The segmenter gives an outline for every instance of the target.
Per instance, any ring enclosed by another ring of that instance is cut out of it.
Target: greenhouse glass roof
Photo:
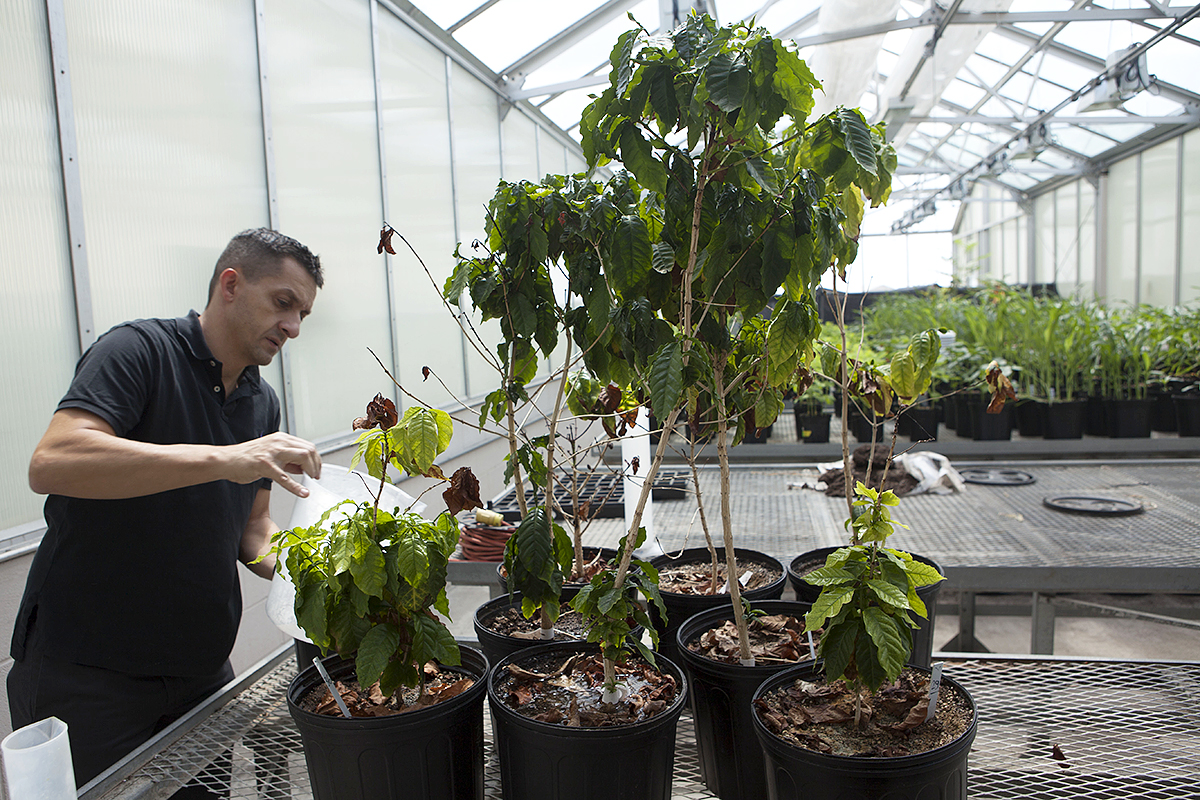
[[[861,107],[872,122],[885,119],[900,162],[892,198],[907,201],[892,230],[906,230],[932,214],[937,201],[962,199],[975,179],[1007,185],[1019,197],[1039,194],[1200,124],[1200,5],[1166,0],[944,0],[940,3],[904,0],[640,0],[411,0],[414,5],[493,71],[502,94],[513,100],[529,100],[566,131],[574,132],[590,96],[608,83],[608,54],[618,35],[638,23],[649,31],[668,30],[693,9],[711,14],[721,24],[751,19],[777,37],[793,40],[825,89],[816,114],[841,105]]]

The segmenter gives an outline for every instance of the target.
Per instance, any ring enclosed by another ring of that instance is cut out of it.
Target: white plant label
[[[935,716],[938,697],[941,683],[943,662],[937,662],[932,665],[929,687],[929,704],[926,717],[926,721],[930,720]]]
[[[817,656],[813,637],[811,631],[806,631],[807,639],[809,650],[811,660],[816,660]]]

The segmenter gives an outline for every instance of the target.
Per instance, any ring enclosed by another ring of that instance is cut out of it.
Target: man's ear
[[[218,277],[217,284],[215,292],[218,298],[226,302],[232,301],[237,292],[240,288],[243,278],[240,272],[234,268],[230,267],[225,269]]]

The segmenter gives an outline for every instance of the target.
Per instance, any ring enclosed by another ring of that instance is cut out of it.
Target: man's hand
[[[321,460],[314,444],[284,432],[277,432],[264,437],[228,447],[230,462],[230,474],[228,479],[241,484],[249,483],[264,477],[268,478],[299,497],[307,497],[309,492],[292,476],[306,474],[315,479],[320,478]]]
[[[222,479],[244,484],[266,477],[302,498],[309,493],[292,475],[320,476],[321,460],[313,444],[285,433],[276,433],[240,444],[224,446],[183,444],[171,445],[151,444],[118,437],[110,425],[99,416],[76,408],[56,411],[29,464],[29,483],[34,492],[90,499],[118,499],[143,496]]]

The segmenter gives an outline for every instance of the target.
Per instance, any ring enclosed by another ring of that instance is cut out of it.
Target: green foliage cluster
[[[433,610],[449,617],[446,583],[447,561],[454,551],[460,532],[457,520],[447,511],[432,522],[416,514],[378,508],[378,494],[375,502],[343,502],[325,512],[314,525],[282,531],[274,536],[272,551],[285,560],[287,573],[296,586],[296,620],[312,641],[324,651],[332,649],[345,657],[354,656],[359,684],[367,688],[377,681],[386,696],[403,687],[423,686],[422,665],[432,660],[455,666],[461,658],[453,636]],[[451,417],[439,410],[411,406],[397,424],[386,430],[373,428],[360,434],[354,465],[361,459],[370,475],[385,483],[389,465],[415,476],[434,472],[433,460],[446,449],[453,431]]]
[[[823,589],[804,620],[808,630],[823,628],[817,655],[825,659],[824,669],[827,680],[846,680],[853,685],[874,692],[885,682],[897,679],[912,650],[912,630],[920,626],[912,616],[927,617],[927,610],[916,592],[917,588],[944,580],[937,570],[906,553],[883,546],[898,523],[891,519],[889,508],[900,502],[891,491],[879,492],[857,483],[855,507],[860,511],[849,524],[853,527],[855,544],[830,553],[825,565],[806,576],[806,581]]]

